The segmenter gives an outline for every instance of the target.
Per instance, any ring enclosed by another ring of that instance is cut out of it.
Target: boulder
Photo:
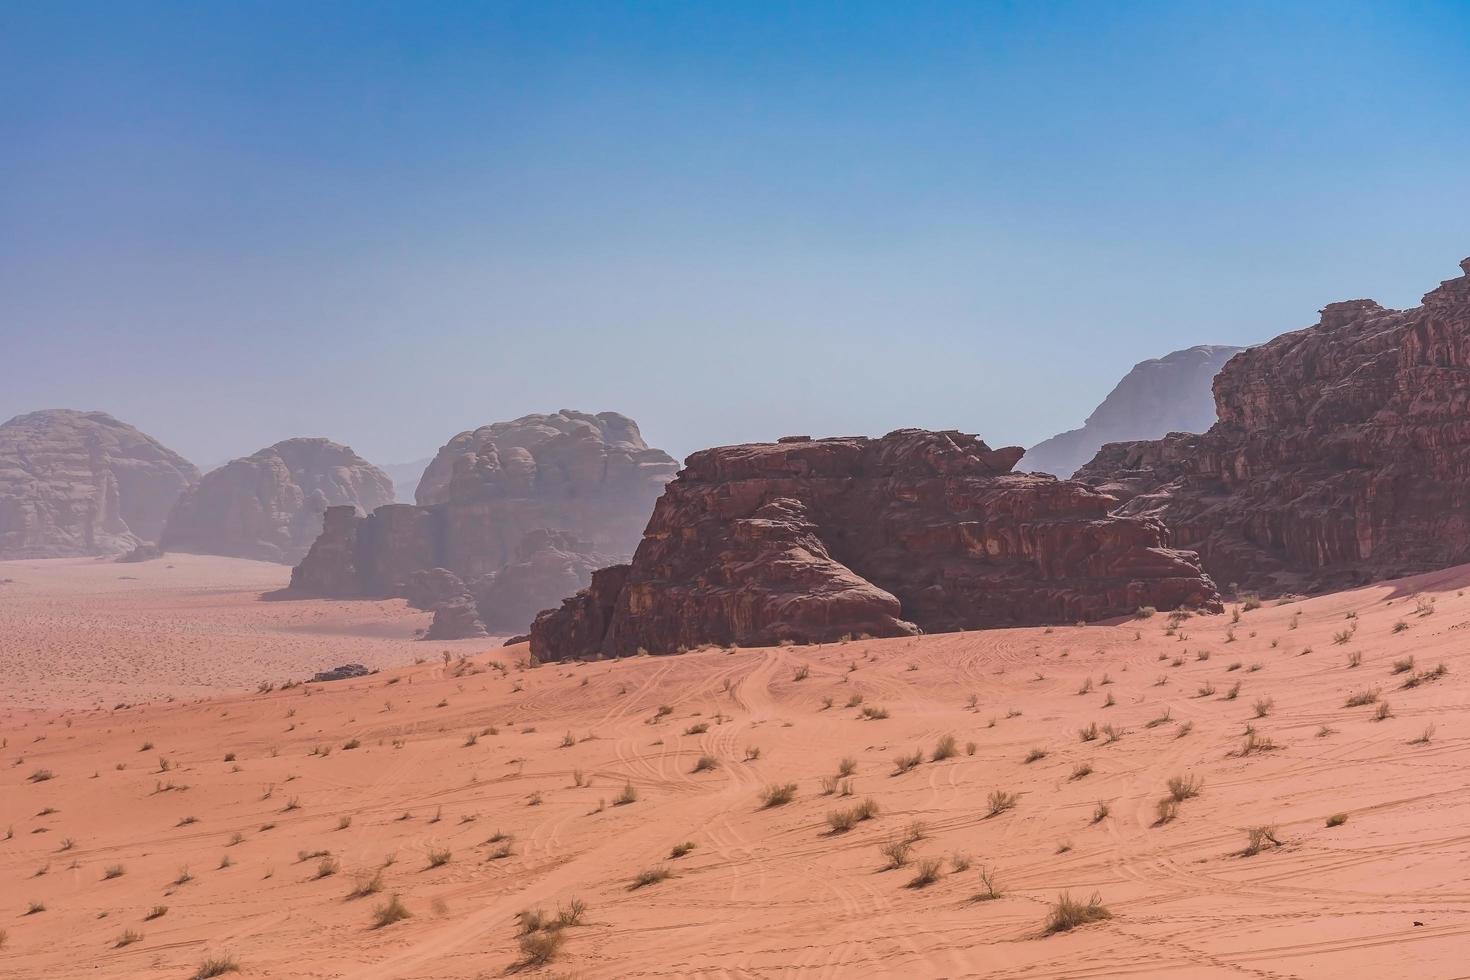
[[[200,475],[193,465],[148,436],[102,412],[47,410],[18,416],[0,425],[0,559],[120,555],[161,535],[165,518],[176,499]]]

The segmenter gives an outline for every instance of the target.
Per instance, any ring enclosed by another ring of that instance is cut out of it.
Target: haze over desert
[[[0,1],[0,549],[0,980],[1470,980],[1470,126],[1469,4],[1459,0],[893,2],[701,0]]]

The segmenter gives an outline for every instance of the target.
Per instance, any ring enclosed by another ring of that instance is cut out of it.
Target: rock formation
[[[117,555],[160,536],[168,510],[182,491],[199,476],[195,466],[139,431],[101,412],[50,410],[21,415],[0,426],[0,559]]]
[[[1219,608],[1216,591],[1192,554],[1168,548],[1167,530],[1157,520],[1108,517],[1116,499],[1079,483],[1011,471],[1023,451],[1016,447],[998,450],[962,433],[901,430],[879,439],[859,437],[825,439],[789,438],[776,443],[726,447],[695,453],[659,500],[632,563],[599,571],[588,590],[537,616],[531,632],[532,652],[541,660],[674,652],[708,643],[752,645],[836,640],[844,634],[883,636],[1096,619],[1130,612],[1141,606]]]
[[[451,440],[427,467],[417,490],[418,505],[390,505],[362,517],[349,510],[328,510],[321,536],[291,575],[293,592],[334,596],[403,596],[427,609],[470,599],[482,626],[494,632],[523,632],[536,612],[588,583],[593,568],[629,557],[659,493],[678,467],[670,456],[645,444],[635,422],[619,414],[564,411],[549,415],[533,415],[463,433]],[[445,614],[443,630],[474,629],[461,610]]]
[[[328,507],[344,505],[367,512],[394,500],[393,486],[388,476],[347,447],[322,438],[296,438],[282,441],[251,456],[234,460],[211,472],[181,496],[173,506],[160,543],[165,550],[223,555],[289,563],[300,562],[322,529],[322,514]]]
[[[1201,345],[1137,363],[1086,420],[1083,426],[1051,437],[1028,450],[1017,468],[1068,477],[1093,458],[1105,443],[1160,438],[1171,432],[1202,432],[1217,420],[1211,384],[1223,365],[1244,349],[1239,347]]]
[[[1160,518],[1172,529],[1177,546],[1196,550],[1215,580],[1269,592],[1314,590],[1421,572],[1470,560],[1470,263],[1467,258],[1461,275],[1427,294],[1421,307],[1397,312],[1366,299],[1334,303],[1323,309],[1318,324],[1277,338],[1232,358],[1214,382],[1219,421],[1201,436],[1174,434],[1161,440],[1105,447],[1077,477],[1127,498],[1119,514]]]

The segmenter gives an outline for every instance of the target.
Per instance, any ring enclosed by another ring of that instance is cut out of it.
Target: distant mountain
[[[92,556],[118,554],[158,538],[170,507],[185,488],[200,477],[194,465],[131,426],[104,413],[56,409],[20,415],[0,425],[0,559]]]
[[[1245,348],[1203,344],[1136,364],[1086,420],[1083,427],[1058,434],[1031,448],[1017,466],[1017,470],[1046,472],[1065,478],[1092,459],[1105,443],[1159,438],[1174,431],[1197,433],[1207,430],[1217,419],[1211,383],[1226,362]]]
[[[346,447],[323,438],[291,438],[211,471],[179,497],[170,511],[159,543],[165,550],[231,556],[290,563],[300,561],[322,529],[322,516],[328,507],[350,505],[366,513],[394,501],[390,477]]]
[[[413,503],[417,486],[425,470],[432,461],[432,458],[427,457],[418,461],[383,465],[379,468],[388,475],[393,482],[396,503]]]

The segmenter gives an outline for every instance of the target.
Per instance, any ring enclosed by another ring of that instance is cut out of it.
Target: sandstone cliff
[[[119,554],[159,537],[171,504],[199,474],[195,466],[139,431],[102,412],[50,410],[21,415],[0,426],[0,559],[62,557]]]
[[[962,433],[900,430],[879,439],[853,437],[725,447],[696,453],[660,498],[630,566],[600,572],[591,589],[538,616],[532,628],[532,652],[544,659],[674,652],[708,643],[752,645],[831,641],[847,633],[879,636],[1092,619],[1130,612],[1139,607],[1218,606],[1216,590],[1191,553],[1170,549],[1165,527],[1155,520],[1109,517],[1116,499],[1078,483],[1011,471],[1022,449],[991,450],[984,442]]]
[[[1082,427],[1053,436],[1028,450],[1017,468],[1068,477],[1093,458],[1105,443],[1160,438],[1171,432],[1202,432],[1217,421],[1211,383],[1225,363],[1244,349],[1239,347],[1202,345],[1171,353],[1161,358],[1146,360],[1134,366],[1087,419]]]
[[[1214,382],[1219,421],[1201,436],[1174,435],[1158,441],[1107,447],[1077,476],[1128,497],[1119,513],[1160,518],[1172,528],[1177,546],[1198,550],[1207,570],[1219,581],[1268,591],[1317,589],[1404,575],[1470,561],[1470,301],[1470,263],[1467,258],[1461,275],[1425,295],[1422,306],[1398,312],[1366,299],[1329,304],[1317,324],[1279,337],[1232,358]]]
[[[564,411],[549,415],[533,415],[459,434],[444,447],[426,469],[417,491],[418,505],[382,506],[369,516],[329,509],[321,535],[291,575],[293,592],[338,596],[413,596],[417,583],[447,579],[425,579],[421,573],[441,568],[458,585],[431,599],[425,609],[472,598],[483,625],[497,632],[523,632],[536,612],[588,583],[593,568],[631,555],[661,489],[678,468],[672,457],[645,444],[634,421],[618,414]],[[446,615],[444,629],[473,628],[463,608]]]
[[[169,514],[160,545],[166,550],[223,555],[289,563],[301,561],[322,529],[322,515],[328,507],[344,505],[366,512],[394,501],[393,485],[387,475],[345,446],[320,438],[293,438],[211,471],[179,498]]]

